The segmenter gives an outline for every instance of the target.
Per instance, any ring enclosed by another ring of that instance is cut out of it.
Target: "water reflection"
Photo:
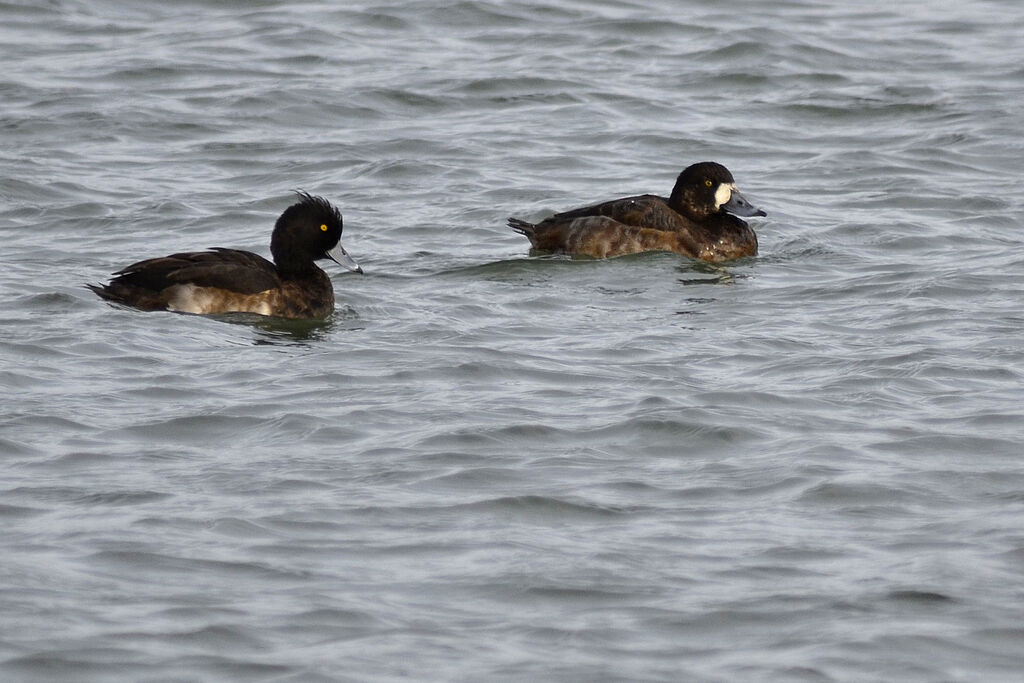
[[[736,275],[722,264],[702,261],[692,261],[677,269],[689,275],[696,274],[703,274],[707,277],[698,277],[680,278],[676,281],[685,286],[709,284],[733,284],[736,280],[748,277],[744,275]]]
[[[352,325],[360,318],[353,309],[347,307],[336,311],[329,318],[322,320],[278,318],[245,313],[236,313],[213,316],[209,316],[230,324],[251,327],[256,333],[252,344],[259,345],[306,345],[327,340],[332,332],[340,329],[351,330],[363,329],[361,324]]]

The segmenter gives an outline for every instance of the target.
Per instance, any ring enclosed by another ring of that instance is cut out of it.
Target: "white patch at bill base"
[[[738,191],[734,183],[721,183],[716,190],[715,195],[715,208],[718,209],[725,204],[729,202],[734,191]]]

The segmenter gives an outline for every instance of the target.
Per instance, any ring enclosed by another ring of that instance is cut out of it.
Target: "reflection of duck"
[[[601,258],[647,251],[671,251],[708,261],[722,261],[757,254],[757,239],[753,230],[736,216],[766,216],[765,212],[752,206],[737,190],[732,174],[723,165],[713,162],[703,162],[689,166],[679,175],[670,197],[643,195],[624,198],[556,214],[536,224],[510,217],[508,225],[530,239],[533,250]]]
[[[252,252],[220,248],[199,252],[187,252],[141,261],[116,272],[108,285],[86,285],[104,299],[146,310],[167,310],[186,313],[208,314],[244,312],[289,318],[324,318],[334,310],[334,297],[331,279],[314,262],[327,257],[356,272],[363,271],[341,246],[342,214],[325,199],[298,192],[299,201],[284,211],[277,221],[271,239],[272,262]]]

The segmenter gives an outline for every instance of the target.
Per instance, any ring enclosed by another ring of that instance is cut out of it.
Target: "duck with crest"
[[[248,313],[294,319],[319,319],[327,317],[334,309],[334,293],[330,278],[314,261],[330,259],[355,272],[363,271],[341,246],[342,214],[327,199],[297,191],[298,201],[286,209],[277,220],[271,238],[272,262],[252,252],[222,248],[193,252],[184,252],[137,262],[117,271],[110,283],[86,286],[106,300],[148,311],[163,310],[197,314]]]

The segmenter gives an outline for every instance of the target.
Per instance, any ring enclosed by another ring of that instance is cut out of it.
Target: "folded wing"
[[[273,263],[256,254],[246,251],[219,248],[203,252],[185,252],[138,262],[118,271],[111,285],[118,284],[154,291],[160,291],[176,284],[191,284],[198,287],[211,287],[224,289],[243,294],[252,294],[277,287],[280,283]]]

